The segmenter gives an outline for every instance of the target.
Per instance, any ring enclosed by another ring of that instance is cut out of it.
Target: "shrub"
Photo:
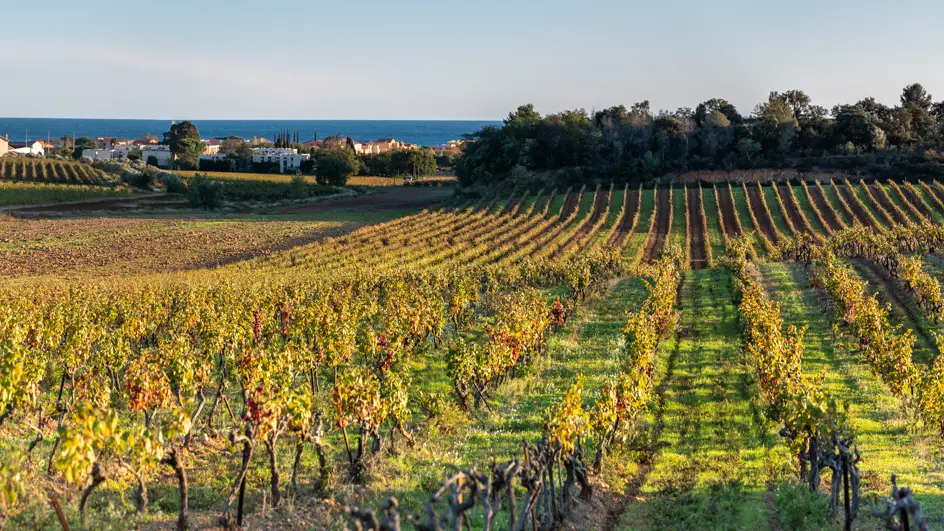
[[[162,185],[164,186],[167,193],[176,194],[182,194],[186,193],[188,189],[186,183],[177,174],[168,172],[158,172],[159,178]]]
[[[187,191],[187,197],[191,205],[207,210],[217,209],[222,205],[224,198],[223,184],[213,180],[205,175],[196,174],[190,179]]]
[[[291,181],[289,191],[289,197],[293,199],[303,199],[308,197],[309,193],[309,187],[306,178],[300,174],[296,174]]]
[[[136,171],[129,168],[122,171],[120,177],[122,181],[135,188],[145,190],[149,189],[153,181],[149,173]]]

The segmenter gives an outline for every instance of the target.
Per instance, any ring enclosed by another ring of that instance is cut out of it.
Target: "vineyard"
[[[940,286],[944,267],[944,185],[935,181],[863,181],[844,179],[766,184],[751,182],[529,190],[472,198],[458,195],[448,203],[212,268],[55,278],[34,261],[29,270],[0,269],[9,281],[0,286],[0,528],[97,529],[101,528],[532,529],[837,529],[875,529],[940,521],[944,512],[944,340],[939,340],[944,311]],[[4,165],[0,175],[42,179],[58,170]]]
[[[93,185],[103,184],[111,180],[105,173],[86,164],[65,160],[12,156],[0,157],[0,180],[36,181],[54,183],[69,183]]]

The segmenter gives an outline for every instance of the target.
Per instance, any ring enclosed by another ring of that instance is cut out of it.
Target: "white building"
[[[172,158],[172,154],[170,151],[169,146],[163,145],[145,145],[141,147],[142,160],[146,163],[153,157],[156,161],[158,167],[167,168],[171,166]]]
[[[9,143],[8,139],[4,138],[5,137],[0,137],[0,156],[1,156],[5,154],[10,150]]]
[[[82,158],[89,158],[93,160],[107,160],[115,158],[119,158],[116,154],[116,150],[110,149],[82,149]]]
[[[279,163],[280,174],[287,170],[292,171],[299,169],[302,163],[310,159],[310,155],[306,154],[298,154],[297,149],[291,148],[254,148],[252,159],[253,163]]]
[[[42,141],[34,141],[32,142],[11,142],[9,143],[13,153],[28,155],[45,155]]]

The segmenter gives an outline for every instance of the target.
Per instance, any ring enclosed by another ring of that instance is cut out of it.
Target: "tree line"
[[[725,99],[714,98],[698,104],[694,110],[688,107],[653,113],[647,100],[628,107],[620,105],[588,113],[583,108],[542,116],[531,104],[520,106],[499,126],[488,126],[470,135],[455,169],[462,185],[507,183],[521,185],[544,180],[577,183],[590,180],[638,183],[668,174],[698,170],[726,170],[769,167],[775,168],[864,170],[873,173],[910,171],[935,174],[940,173],[944,140],[944,101],[936,103],[920,83],[903,88],[898,106],[889,107],[869,97],[852,104],[839,104],[829,109],[812,103],[811,98],[801,90],[773,92],[746,117]]]

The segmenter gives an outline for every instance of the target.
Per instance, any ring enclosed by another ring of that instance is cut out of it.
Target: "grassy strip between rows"
[[[785,325],[807,326],[803,364],[807,376],[821,381],[830,394],[850,405],[858,444],[863,456],[861,465],[863,506],[855,526],[867,529],[879,528],[877,521],[867,518],[873,496],[886,496],[890,488],[889,478],[892,473],[898,474],[900,483],[913,488],[929,521],[939,521],[944,514],[944,456],[941,451],[940,439],[926,432],[916,432],[910,428],[912,422],[908,414],[902,410],[899,403],[870,372],[865,362],[855,358],[851,345],[833,334],[834,317],[824,310],[826,302],[820,294],[809,288],[808,276],[800,265],[789,263],[768,263],[759,266],[765,285],[773,300],[779,301]]]
[[[651,469],[643,480],[639,494],[627,509],[619,529],[769,529],[776,515],[768,503],[767,485],[787,476],[789,457],[775,430],[753,406],[751,384],[736,347],[740,333],[737,311],[732,298],[731,274],[721,268],[687,272],[680,292],[681,326],[674,340],[666,342],[659,367],[662,389],[662,429],[646,443],[658,452]]]
[[[525,376],[506,381],[493,392],[489,401],[491,409],[475,410],[469,418],[457,410],[451,410],[418,428],[416,448],[400,452],[381,463],[367,494],[367,506],[378,506],[389,496],[396,496],[407,514],[420,511],[424,502],[453,465],[465,467],[476,463],[483,466],[494,456],[500,460],[520,454],[522,440],[535,440],[541,437],[545,412],[563,396],[564,391],[581,377],[589,396],[599,392],[605,377],[618,372],[622,358],[620,348],[621,330],[625,323],[627,311],[637,310],[648,294],[644,282],[636,277],[620,280],[603,296],[589,303],[562,331],[551,338],[548,355],[529,367]],[[433,394],[450,394],[452,384],[447,375],[444,357],[440,351],[431,350],[413,362],[413,388],[418,392]]]
[[[0,206],[21,205],[28,205],[121,197],[129,196],[133,193],[130,188],[122,187],[34,182],[11,182],[0,180]]]

